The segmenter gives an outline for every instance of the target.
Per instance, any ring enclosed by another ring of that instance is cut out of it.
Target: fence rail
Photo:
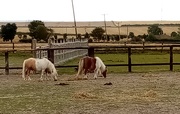
[[[144,50],[142,49],[155,48],[160,48],[161,50],[162,46],[160,45],[157,45],[153,46],[92,46],[76,47],[69,47],[47,48],[41,48],[34,50],[28,50],[31,51],[47,51],[48,59],[53,60],[54,58],[54,54],[51,53],[55,51],[70,50],[72,49],[77,50],[84,49],[88,50],[88,53],[86,53],[90,56],[94,56],[94,51],[99,48],[102,49],[102,48],[106,49],[113,48],[121,48],[126,49],[128,58],[128,63],[126,64],[105,64],[108,66],[127,66],[128,68],[128,72],[132,72],[132,66],[143,66],[160,65],[169,65],[169,70],[172,71],[173,71],[173,66],[176,65],[180,65],[180,63],[174,63],[173,60],[173,50],[176,49],[180,49],[180,45],[167,45],[163,47],[169,48],[169,62],[165,63],[152,63],[136,64],[132,64],[131,60],[132,60],[131,56],[132,52],[132,49],[138,48]],[[5,69],[5,74],[9,74],[9,69],[20,69],[23,67],[11,67],[9,66],[8,53],[12,51],[5,51],[5,63],[6,63],[5,67],[0,67],[0,69]],[[66,66],[62,65],[56,65],[56,68],[71,67],[77,67],[77,65],[70,65]],[[15,51],[14,49],[13,51]]]

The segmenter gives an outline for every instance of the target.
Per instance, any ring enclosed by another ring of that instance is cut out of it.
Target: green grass
[[[13,52],[9,52],[9,66],[22,66],[23,60],[33,56],[31,52],[26,51],[22,52],[18,51],[14,53]],[[5,54],[4,53],[0,53],[0,64],[1,62],[0,66],[5,66]]]
[[[150,52],[138,53],[133,52],[131,56],[132,62],[132,64],[154,63],[169,63],[169,53],[165,52],[151,51]],[[106,64],[128,64],[128,58],[127,53],[124,53],[98,54],[96,52],[95,56],[99,56],[104,62]],[[22,66],[23,60],[27,58],[32,57],[32,53],[26,51],[24,52],[9,53],[9,66]],[[164,71],[164,70],[168,71],[169,69],[169,65],[163,66],[165,65],[162,65],[158,66],[132,66],[132,72],[140,72],[159,71]],[[128,72],[128,67],[126,66],[109,66],[108,68],[108,72],[111,73],[117,73]],[[61,74],[74,74],[77,72],[71,67],[64,67],[62,68],[58,68],[58,73]],[[77,58],[72,60],[60,65],[78,65],[79,58]],[[173,56],[173,62],[180,63],[180,55],[179,53],[175,53]],[[0,53],[0,66],[5,66],[4,55],[4,53]],[[180,65],[174,65],[173,70],[175,71],[179,71],[180,69]]]
[[[162,52],[156,52],[154,53],[151,52],[147,53],[132,53],[131,58],[132,64],[136,64],[151,63],[169,63],[170,60],[169,53],[165,52],[161,53]],[[96,56],[98,56],[103,60],[105,64],[128,64],[128,57],[126,53],[122,53],[124,54],[96,54]],[[141,72],[158,71],[164,71],[164,70],[168,71],[169,69],[169,65],[163,66],[165,65],[161,65],[157,66],[132,66],[132,72]],[[121,66],[115,67],[117,66],[111,66],[113,67],[108,67],[108,72],[119,73],[124,72],[128,72],[128,67],[126,66]],[[176,53],[173,58],[173,62],[180,63],[180,54]],[[176,71],[180,69],[180,65],[174,65],[174,70],[176,70]]]

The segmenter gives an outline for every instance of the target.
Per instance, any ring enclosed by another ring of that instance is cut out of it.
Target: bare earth
[[[30,82],[23,81],[21,77],[21,73],[17,72],[16,74],[12,74],[8,76],[1,75],[0,78],[0,89],[11,87],[12,88],[16,88],[21,84],[25,84],[26,82],[29,86],[36,87],[37,83],[40,86],[46,85],[49,87],[53,88],[47,91],[40,90],[42,97],[34,96],[35,100],[38,98],[37,102],[42,102],[43,95],[47,95],[50,93],[54,93],[58,96],[58,100],[50,97],[47,99],[49,102],[54,101],[50,106],[55,104],[56,108],[43,109],[48,113],[57,114],[180,114],[180,72],[166,72],[132,73],[112,74],[108,74],[108,77],[105,79],[100,77],[96,80],[90,75],[88,80],[73,80],[74,76],[65,74],[58,77],[59,78],[58,82],[51,81],[39,82],[38,81],[39,76],[36,75],[32,77],[32,81]],[[30,104],[30,103],[26,105],[30,107],[27,109],[16,109],[13,113],[24,113],[28,114],[32,113],[37,114],[44,113],[32,107],[37,103]],[[60,83],[69,84],[66,86],[53,86]],[[2,97],[0,93],[0,100],[3,100],[3,95]],[[1,107],[0,108],[0,113],[4,113],[1,109]],[[7,97],[14,95],[7,94]],[[28,98],[30,100],[29,96],[23,96]],[[37,105],[36,107],[42,107]],[[31,96],[35,94],[34,92]],[[51,99],[51,101],[48,100]]]

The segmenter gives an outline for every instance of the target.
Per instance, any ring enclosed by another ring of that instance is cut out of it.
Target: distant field
[[[31,43],[19,43],[15,42],[14,45],[14,50],[31,50]],[[0,42],[0,51],[5,50],[13,50],[13,43],[6,43]],[[37,45],[36,43],[37,47],[47,46],[47,43],[37,43]]]
[[[180,21],[119,21],[120,25],[122,25],[120,33],[124,35],[126,35],[128,30],[128,32],[134,32],[135,35],[138,35],[147,34],[147,30],[149,25],[152,24],[166,24],[166,26],[160,26],[165,34],[169,35],[174,31],[178,31],[179,25],[177,24],[180,24]],[[63,34],[66,33],[71,34],[75,34],[74,26],[74,22],[44,22],[46,27],[53,29],[55,33],[59,33]],[[86,32],[90,33],[95,27],[103,27],[104,29],[104,21],[99,21],[97,22],[77,22],[77,32],[81,34],[83,34]],[[111,21],[107,21],[106,23],[107,27],[107,34],[117,34],[119,33],[118,29]],[[17,32],[29,32],[28,27],[29,22],[14,22],[18,27]],[[4,22],[0,22],[0,26],[1,25],[7,24]],[[173,26],[169,26],[168,24],[174,24]],[[139,26],[139,25],[143,25],[144,26]],[[177,26],[174,25],[176,24]]]
[[[131,27],[128,27],[128,33],[131,32],[132,32],[136,35],[140,35],[147,34],[147,32],[148,26],[135,26]],[[63,33],[74,34],[75,32],[75,31],[73,27],[71,28],[53,28],[52,26],[52,28],[54,31],[54,33],[58,33],[65,34]],[[176,31],[177,32],[179,27],[177,26],[165,26],[161,27],[164,33],[168,35],[169,35],[174,31]],[[83,27],[85,28],[80,27],[82,28],[77,28],[78,33],[83,34],[87,33],[85,32],[91,33],[91,31],[96,27],[92,28],[87,28]],[[118,28],[114,27],[107,27],[107,34],[119,34]],[[121,33],[122,35],[126,35],[127,33],[127,27],[121,27]],[[29,32],[28,28],[24,28],[26,27],[22,28],[18,28],[18,30],[16,31],[21,32]]]

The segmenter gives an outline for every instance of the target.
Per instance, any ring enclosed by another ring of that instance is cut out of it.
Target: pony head
[[[107,69],[106,67],[104,71],[102,71],[102,76],[103,74],[104,78],[106,78],[107,70]]]
[[[57,69],[52,68],[54,69],[47,68],[46,70],[45,68],[45,72],[51,75],[54,79],[54,81],[57,81],[57,78],[58,74],[56,70]]]
[[[49,61],[48,68],[49,75],[50,73],[52,77],[53,75],[54,81],[57,81],[57,78],[58,74],[56,69],[54,65],[51,61]]]
[[[58,74],[56,70],[53,70],[52,73],[52,75],[54,79],[54,81],[57,81],[57,78]]]

